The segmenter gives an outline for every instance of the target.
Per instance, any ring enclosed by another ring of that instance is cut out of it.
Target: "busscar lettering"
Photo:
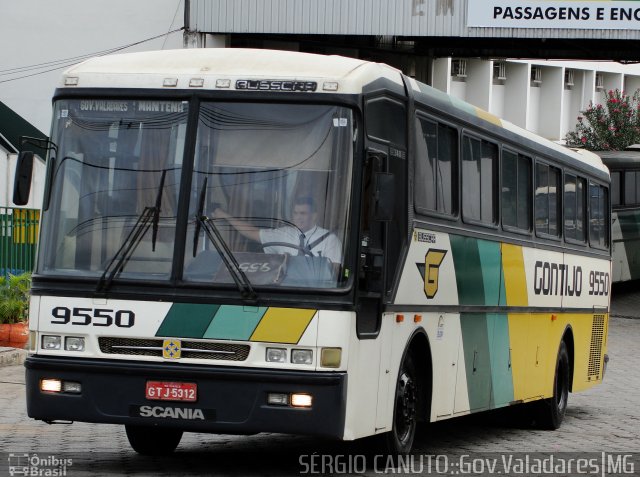
[[[582,292],[582,266],[571,266],[550,262],[536,261],[534,269],[534,291],[536,295],[546,295],[573,296],[580,297]]]
[[[295,92],[314,92],[317,88],[317,83],[310,81],[282,80],[236,80],[236,90],[253,90],[272,91]]]

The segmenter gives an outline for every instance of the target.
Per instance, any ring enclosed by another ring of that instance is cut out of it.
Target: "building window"
[[[462,210],[464,219],[489,224],[496,224],[496,206],[495,191],[497,187],[497,180],[498,148],[496,144],[487,141],[465,136],[463,140],[462,165]]]
[[[564,185],[564,230],[565,238],[582,242],[586,240],[584,227],[586,212],[586,180],[566,173]]]
[[[456,212],[454,192],[458,188],[453,186],[456,175],[458,151],[457,138],[457,130],[453,128],[422,118],[416,118],[416,156],[415,179],[415,206],[418,213],[435,212],[452,215]]]
[[[558,218],[559,217],[558,210],[559,206],[558,195],[560,188],[560,169],[539,162],[536,166],[535,212],[535,228],[538,235],[557,237],[559,235]]]
[[[531,214],[531,189],[532,159],[526,156],[503,150],[502,157],[502,222],[504,226],[512,227],[524,230],[530,230]]]

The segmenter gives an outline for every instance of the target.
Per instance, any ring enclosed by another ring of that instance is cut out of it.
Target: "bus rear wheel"
[[[175,429],[154,427],[142,426],[125,425],[127,437],[132,448],[139,454],[151,456],[165,455],[174,451],[180,443],[183,431]]]
[[[385,441],[385,447],[389,454],[396,455],[409,453],[413,445],[417,425],[418,389],[416,370],[411,354],[407,354],[400,369],[396,385],[393,420],[392,430],[384,435]]]
[[[543,429],[554,430],[559,428],[562,422],[566,412],[568,401],[568,396],[570,384],[570,362],[566,343],[562,340],[559,350],[556,365],[554,383],[554,392],[553,397],[540,401],[538,404],[536,419],[538,426]]]

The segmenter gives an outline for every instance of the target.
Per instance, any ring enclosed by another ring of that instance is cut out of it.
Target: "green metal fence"
[[[0,207],[0,275],[17,274],[24,272],[29,272],[33,270],[39,231],[40,211],[35,209],[27,209]]]

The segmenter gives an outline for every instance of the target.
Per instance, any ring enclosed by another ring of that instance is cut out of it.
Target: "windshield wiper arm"
[[[109,288],[114,278],[124,267],[135,249],[151,225],[155,211],[155,207],[146,207],[140,216],[125,239],[120,248],[109,262],[98,282],[96,292],[105,291]]]
[[[199,203],[196,218],[195,229],[193,243],[193,257],[196,257],[198,241],[199,241],[199,235],[202,225],[204,206],[206,193],[207,179],[208,179],[205,175],[204,181],[199,197]]]
[[[205,178],[200,192],[197,210],[193,243],[193,257],[196,257],[200,231],[203,227],[209,239],[216,249],[237,286],[243,298],[255,301],[257,299],[257,295],[245,273],[241,270],[237,261],[228,247],[214,222],[209,220],[204,214],[204,208],[207,184],[207,176]]]
[[[152,251],[155,252],[155,248],[158,230],[159,219],[160,215],[163,189],[167,170],[165,169],[162,173],[161,179],[158,192],[156,197],[156,201],[154,211],[153,219],[152,240]]]
[[[166,174],[166,169],[162,175],[156,198],[155,206],[151,207],[147,206],[140,215],[119,249],[109,262],[99,280],[96,288],[96,292],[106,291],[110,286],[114,279],[123,269],[149,228],[153,225],[152,250],[155,251],[155,244],[159,219],[161,198]]]
[[[242,298],[253,302],[257,301],[257,295],[245,273],[243,272],[233,254],[224,240],[214,222],[201,214],[195,219],[202,224],[201,225],[211,242],[218,252],[222,260],[239,290],[241,294]]]

